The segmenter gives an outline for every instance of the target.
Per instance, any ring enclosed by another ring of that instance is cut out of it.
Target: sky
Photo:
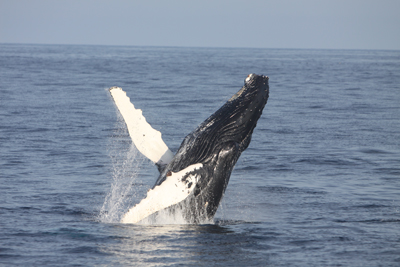
[[[373,49],[400,50],[400,0],[218,0],[138,0],[0,0],[0,43],[65,44],[147,46],[221,47],[291,48],[310,49]]]

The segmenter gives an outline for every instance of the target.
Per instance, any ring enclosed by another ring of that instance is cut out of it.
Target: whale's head
[[[183,206],[191,208],[188,212],[188,217],[199,219],[200,218],[210,219],[214,216],[227,185],[233,168],[242,152],[247,148],[250,142],[253,131],[268,99],[269,93],[268,77],[254,74],[249,74],[245,80],[244,86],[218,110],[207,119],[185,138],[175,156],[172,160],[161,172],[155,186],[161,185],[173,173],[177,173],[195,164],[201,163],[202,167],[186,173],[181,179],[184,180],[188,177],[196,177],[196,181],[187,184],[188,187],[193,186],[193,190]]]
[[[214,116],[213,120],[216,122],[217,127],[222,127],[221,135],[222,139],[235,142],[239,147],[240,152],[244,151],[249,145],[253,131],[256,126],[257,122],[260,117],[269,97],[269,86],[268,82],[269,78],[265,76],[253,74],[249,74],[245,80],[245,84],[223,107],[210,117],[210,119]]]

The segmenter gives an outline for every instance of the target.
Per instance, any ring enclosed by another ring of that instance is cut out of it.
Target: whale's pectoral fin
[[[195,188],[200,178],[199,170],[203,168],[203,163],[198,163],[189,166],[186,168],[178,172],[170,172],[166,180],[162,183],[147,192],[147,197],[128,211],[123,217],[121,221],[123,223],[136,223],[158,211],[165,209],[182,201],[190,195]]]
[[[126,94],[120,87],[111,87],[109,90],[113,99],[123,118],[127,126],[130,137],[138,150],[145,156],[155,163],[160,171],[171,161],[174,155],[169,149],[162,139],[160,132],[152,128],[150,124],[147,122],[140,109],[135,109],[134,105],[130,102],[130,98]]]

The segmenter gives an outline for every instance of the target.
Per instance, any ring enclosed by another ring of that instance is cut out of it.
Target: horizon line
[[[400,49],[394,49],[382,48],[378,49],[374,48],[305,48],[283,47],[257,47],[235,46],[230,47],[226,46],[196,46],[174,45],[133,45],[111,44],[86,44],[64,43],[27,43],[5,42],[0,42],[0,45],[43,45],[43,46],[47,45],[52,46],[52,45],[57,46],[97,46],[120,47],[142,47],[165,48],[198,48],[203,49],[201,48],[208,49],[261,49],[284,50],[352,50],[375,51],[400,51]]]

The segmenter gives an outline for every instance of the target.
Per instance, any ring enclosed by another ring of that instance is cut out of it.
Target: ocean
[[[101,46],[0,44],[0,266],[370,266],[400,266],[400,51],[356,50],[322,50]],[[168,220],[160,224],[120,224],[121,215],[144,197],[158,177],[157,168],[139,153],[132,144],[123,121],[106,89],[113,86],[121,87],[154,128],[162,132],[163,139],[172,151],[176,151],[184,137],[221,106],[243,86],[244,80],[250,72],[269,76],[270,96],[247,150],[243,152],[231,175],[230,181],[213,223],[201,225],[190,225]]]

